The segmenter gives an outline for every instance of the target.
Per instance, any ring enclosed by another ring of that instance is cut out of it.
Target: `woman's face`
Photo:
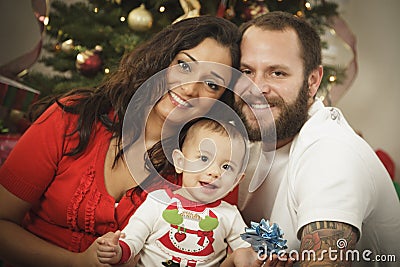
[[[230,66],[232,65],[231,54],[229,48],[222,46],[212,38],[207,38],[197,46],[191,49],[180,51],[171,63],[167,73],[167,85],[168,91],[157,103],[153,111],[163,121],[167,120],[174,124],[182,124],[198,116],[202,116],[208,112],[217,99],[221,97],[230,81],[232,73]]]

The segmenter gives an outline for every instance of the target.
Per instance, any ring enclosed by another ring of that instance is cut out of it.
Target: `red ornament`
[[[76,67],[79,72],[86,76],[92,76],[98,73],[98,72],[102,67],[103,62],[102,61],[100,55],[100,51],[96,50],[87,50],[83,52],[82,52],[77,55],[76,62]]]

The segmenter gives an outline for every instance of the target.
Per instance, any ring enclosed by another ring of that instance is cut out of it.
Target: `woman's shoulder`
[[[63,98],[58,101],[53,103],[35,120],[34,124],[40,124],[49,121],[58,123],[62,123],[71,120],[69,119],[77,118],[77,114],[74,114],[65,110],[65,108],[68,103],[69,99],[67,98]]]

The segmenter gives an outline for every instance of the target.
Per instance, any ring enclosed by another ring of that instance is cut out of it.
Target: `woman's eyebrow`
[[[214,71],[210,71],[211,74],[215,76],[221,80],[222,80],[223,84],[226,84],[225,79],[221,76],[215,72]],[[186,52],[180,52],[184,54],[191,59],[191,60],[197,64],[200,63],[195,58]]]
[[[181,52],[184,54],[188,57],[193,61],[196,63],[198,63],[198,61],[193,57],[189,54],[185,52]]]
[[[209,72],[218,78],[222,80],[223,84],[226,84],[224,78],[215,72],[213,71],[211,71]]]

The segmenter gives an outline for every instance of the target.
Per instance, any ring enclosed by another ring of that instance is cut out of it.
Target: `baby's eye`
[[[209,158],[207,156],[201,155],[203,156],[200,156],[201,161],[206,162],[207,162]]]
[[[189,64],[186,62],[182,60],[178,60],[178,64],[180,67],[182,71],[187,72],[191,72],[191,68]]]
[[[233,169],[233,167],[232,166],[228,164],[225,164],[221,167],[225,170],[229,170],[232,171]]]

